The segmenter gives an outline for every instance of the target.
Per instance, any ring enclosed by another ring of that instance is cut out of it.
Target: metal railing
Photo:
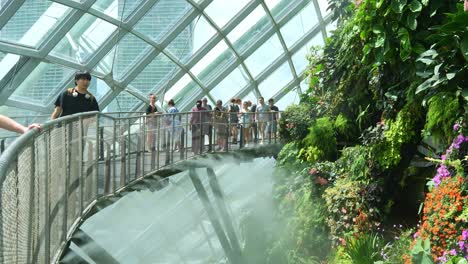
[[[42,132],[35,130],[29,131],[13,142],[0,157],[0,263],[56,263],[74,231],[99,198],[104,196],[118,193],[127,185],[173,163],[212,151],[229,151],[249,145],[276,142],[277,119],[281,113],[274,112],[257,115],[251,113],[239,114],[213,111],[171,114],[141,115],[122,118],[95,112],[74,115],[47,122],[42,125]]]

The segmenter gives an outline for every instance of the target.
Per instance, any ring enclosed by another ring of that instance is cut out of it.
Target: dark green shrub
[[[428,102],[428,110],[424,132],[425,136],[431,136],[431,135],[443,140],[444,143],[447,143],[451,141],[453,134],[452,128],[460,114],[461,110],[459,102],[459,98],[455,94],[442,92],[436,95],[431,98]]]
[[[288,106],[281,116],[279,123],[279,132],[281,139],[287,142],[296,141],[300,141],[306,137],[308,133],[308,129],[311,125],[313,121],[314,117],[312,112],[307,106],[303,105],[292,105]]]
[[[304,156],[308,162],[314,162],[322,160],[332,160],[336,159],[337,151],[337,145],[333,123],[328,117],[324,117],[316,120],[309,129],[309,132],[303,142],[305,149],[300,155]]]

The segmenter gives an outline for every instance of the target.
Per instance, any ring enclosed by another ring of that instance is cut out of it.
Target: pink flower
[[[419,236],[419,234],[417,231],[413,236],[414,240],[415,239]]]
[[[465,247],[465,242],[463,241],[459,241],[458,243],[460,250],[462,250],[463,251]]]
[[[318,176],[315,180],[315,183],[322,185],[326,185],[328,182],[328,180],[322,177]]]
[[[468,0],[465,0],[464,3],[464,11],[468,11]]]
[[[314,168],[311,168],[309,172],[310,175],[313,175],[318,173],[318,170]]]
[[[462,231],[462,240],[467,240],[468,238],[468,229],[467,231],[466,229]]]
[[[454,249],[450,250],[449,252],[452,256],[456,256],[457,254],[456,250]]]

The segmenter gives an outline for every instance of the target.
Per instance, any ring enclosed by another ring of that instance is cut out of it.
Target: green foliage
[[[453,138],[454,132],[453,134],[452,128],[460,114],[461,110],[459,102],[459,98],[453,93],[442,92],[435,95],[428,101],[428,110],[424,131],[426,137],[431,135],[443,140],[446,143],[450,142]]]
[[[328,0],[328,2],[329,6],[328,6],[327,10],[331,10],[332,15],[332,19],[333,21],[337,20],[338,26],[342,25],[345,22],[351,17],[353,13],[354,5],[352,0]]]
[[[297,140],[301,140],[306,137],[308,133],[308,129],[311,125],[315,117],[313,113],[309,107],[305,105],[292,105],[288,106],[281,116],[279,123],[279,133],[282,140],[289,142]]]
[[[382,253],[385,257],[384,256],[385,261],[383,263],[393,264],[394,263],[405,263],[405,258],[409,258],[409,251],[411,244],[413,240],[412,235],[415,232],[411,229],[408,229],[396,234],[393,241],[391,243],[387,243],[382,249]]]
[[[417,74],[425,80],[417,87],[416,93],[425,93],[429,97],[441,91],[454,91],[462,87],[468,87],[468,81],[466,77],[468,74],[468,33],[466,29],[468,26],[468,13],[463,10],[463,6],[460,2],[456,11],[448,15],[446,20],[442,25],[438,25],[431,28],[432,32],[425,40],[432,44],[429,49],[422,53],[416,61],[418,67]]]
[[[357,137],[358,132],[357,134],[356,128],[350,121],[343,113],[340,113],[336,118],[334,123],[334,127],[336,132],[337,137],[337,141],[339,142],[348,141],[346,142],[352,141],[350,142],[355,141]]]
[[[276,186],[281,189],[276,188],[279,216],[285,224],[283,225],[281,234],[272,245],[268,255],[267,263],[319,263],[318,260],[324,259],[329,253],[331,244],[328,238],[329,234],[329,229],[325,221],[327,212],[324,203],[323,199],[319,197],[315,186],[310,180],[304,181],[299,185],[294,185],[294,182],[282,180],[282,183],[286,185],[292,184],[295,186]],[[282,176],[289,177],[287,173]],[[284,190],[290,190],[285,193]]]
[[[353,218],[356,218],[362,206],[361,196],[362,184],[347,178],[338,178],[333,186],[326,189],[323,197],[326,203],[326,209],[329,214],[327,220],[328,225],[330,228],[332,239],[337,242],[341,240],[345,234],[354,230],[354,225]]]
[[[366,234],[354,236],[355,235],[348,236],[346,240],[346,246],[344,249],[345,253],[353,263],[361,263],[363,264],[368,263],[370,264],[382,260],[382,255],[381,257],[380,251],[384,244],[383,239],[380,235],[376,234],[367,234]]]
[[[417,105],[406,105],[398,114],[395,121],[391,120],[386,121],[387,128],[384,132],[384,139],[380,142],[377,143],[372,146],[372,158],[376,160],[382,170],[389,169],[397,166],[401,159],[402,147],[406,144],[415,142],[419,139],[417,131],[417,125],[421,118],[421,107]]]
[[[332,160],[336,158],[337,150],[337,146],[333,123],[328,117],[324,117],[316,120],[309,129],[309,133],[304,140],[303,143],[307,150],[303,154],[307,161],[311,162],[315,162],[321,160]]]
[[[447,262],[445,263],[449,264],[468,264],[468,260],[464,257],[453,257]]]
[[[431,264],[433,263],[431,255],[430,241],[427,239],[423,242],[421,238],[418,238],[415,245],[414,246],[411,251],[412,259],[413,263],[424,264]]]
[[[336,162],[339,168],[341,168],[341,174],[346,174],[350,179],[359,181],[364,182],[369,182],[370,179],[368,162],[369,158],[369,151],[367,147],[361,146],[357,146],[353,147],[349,147],[342,150],[342,154],[339,160]]]

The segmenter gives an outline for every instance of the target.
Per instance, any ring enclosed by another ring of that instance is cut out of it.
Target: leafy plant
[[[453,92],[461,87],[467,87],[468,81],[465,79],[468,74],[468,34],[466,30],[468,26],[468,13],[463,10],[463,6],[460,2],[456,12],[447,15],[445,23],[432,27],[433,33],[426,38],[426,42],[433,43],[430,48],[421,54],[417,60],[418,66],[417,75],[426,80],[417,87],[416,93],[427,93],[427,98],[441,91],[445,91],[449,90]]]
[[[425,239],[424,242],[421,238],[417,238],[416,242],[411,251],[412,258],[412,262],[414,263],[423,264],[431,264],[433,263],[431,255],[430,244],[430,243],[429,239]]]
[[[335,134],[332,121],[328,117],[324,117],[318,119],[313,123],[309,129],[309,133],[304,140],[304,146],[310,147],[310,152],[314,155],[307,160],[313,162],[324,159],[328,160],[332,160],[336,158],[337,146]]]
[[[373,263],[382,260],[382,257],[380,253],[381,248],[384,246],[383,239],[380,235],[376,234],[366,234],[360,235],[352,235],[347,237],[346,241],[346,245],[344,249],[345,254],[351,259],[352,263]]]
[[[296,140],[300,141],[307,136],[308,130],[312,123],[315,118],[315,116],[309,107],[305,105],[292,105],[288,106],[281,116],[279,123],[279,132],[281,139],[286,142],[290,142]]]
[[[439,139],[442,139],[445,144],[451,141],[453,137],[453,130],[452,128],[461,113],[462,109],[460,108],[459,99],[454,93],[442,92],[435,95],[429,99],[428,104],[428,112],[426,120],[425,128],[425,135],[426,137],[431,135],[435,136]]]

